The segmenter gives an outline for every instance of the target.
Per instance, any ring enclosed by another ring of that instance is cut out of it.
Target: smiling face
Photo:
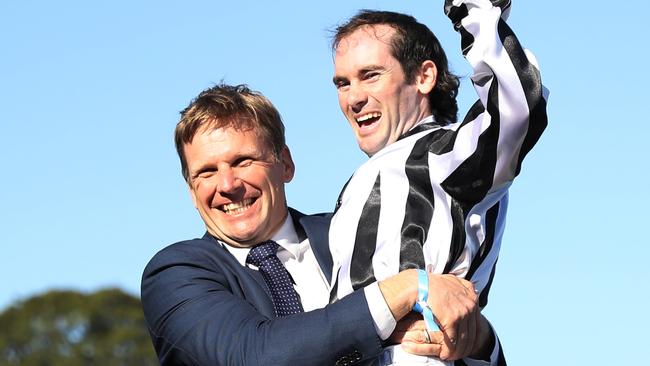
[[[428,94],[435,84],[436,68],[432,61],[424,61],[412,84],[407,83],[403,70],[398,60],[392,56],[390,42],[395,32],[393,28],[387,25],[380,24],[360,28],[341,40],[335,51],[335,74],[333,80],[337,89],[340,108],[348,120],[361,150],[371,156],[387,145],[394,142],[418,122],[431,114],[428,99]]]
[[[206,225],[208,232],[231,245],[241,247],[250,247],[270,239],[282,224],[287,214],[284,184],[292,180],[295,168],[288,147],[284,147],[278,159],[268,144],[253,130],[240,131],[229,127],[210,130],[200,129],[190,143],[184,145],[184,151],[187,163],[190,192],[195,205]]]

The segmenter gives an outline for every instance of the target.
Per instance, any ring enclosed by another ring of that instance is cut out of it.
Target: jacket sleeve
[[[245,298],[236,272],[228,269],[229,264],[219,260],[208,247],[186,242],[170,246],[158,253],[150,262],[144,272],[142,282],[142,302],[146,320],[161,365],[331,365],[342,357],[362,359],[377,356],[381,349],[381,344],[373,325],[363,291],[357,292],[323,309],[281,318],[270,318],[263,315]]]

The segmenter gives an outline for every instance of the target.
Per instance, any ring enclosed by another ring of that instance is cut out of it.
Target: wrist
[[[414,269],[407,269],[398,274],[378,283],[381,292],[391,312],[396,320],[399,320],[410,313],[418,298],[418,286],[417,271]]]

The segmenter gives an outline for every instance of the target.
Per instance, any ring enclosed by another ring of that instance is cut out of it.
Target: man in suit
[[[207,232],[202,238],[173,244],[155,255],[145,269],[142,281],[142,300],[145,316],[161,365],[344,365],[377,358],[385,342],[396,341],[411,342],[415,353],[438,355],[447,344],[442,333],[417,330],[408,322],[395,326],[395,322],[407,317],[418,298],[418,279],[414,270],[409,270],[380,282],[376,282],[332,304],[327,305],[332,266],[327,239],[329,215],[306,216],[287,207],[283,185],[292,179],[295,169],[289,150],[284,141],[284,130],[279,113],[266,98],[244,86],[218,85],[203,92],[184,110],[175,135],[176,146],[193,202],[206,226]],[[490,328],[477,310],[477,297],[470,283],[451,276],[429,276],[429,292],[447,295],[432,297],[429,302],[443,328],[468,334],[457,352],[448,351],[454,358],[489,353],[494,344]],[[257,261],[258,248],[269,248],[281,268],[267,269],[266,263]],[[273,282],[279,277],[288,278],[289,289],[280,281]]]

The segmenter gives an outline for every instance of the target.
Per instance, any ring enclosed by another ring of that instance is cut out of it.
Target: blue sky
[[[332,66],[327,31],[362,7],[408,12],[432,28],[446,48],[454,71],[465,78],[460,97],[461,112],[475,99],[466,77],[470,71],[460,56],[458,39],[442,12],[442,1],[331,1],[311,4],[283,1],[262,4],[248,0],[233,2],[203,1],[166,1],[58,2],[9,0],[0,3],[0,137],[0,163],[3,169],[0,193],[0,278],[0,309],[17,300],[55,287],[89,290],[116,285],[138,295],[141,271],[151,255],[172,242],[202,235],[203,229],[182,180],[171,137],[179,112],[199,91],[217,82],[246,83],[268,96],[282,113],[287,129],[287,139],[297,165],[297,175],[288,188],[289,204],[307,213],[330,210],[343,183],[363,159],[339,109],[331,82]],[[647,86],[649,82],[646,28],[650,6],[640,0],[588,8],[578,1],[552,5],[548,2],[515,0],[509,21],[524,45],[534,51],[542,67],[543,79],[551,91],[548,130],[525,161],[522,174],[512,188],[508,224],[486,314],[498,330],[511,365],[582,364],[629,363],[641,358],[650,325],[648,285],[650,246],[647,236],[649,194]]]

